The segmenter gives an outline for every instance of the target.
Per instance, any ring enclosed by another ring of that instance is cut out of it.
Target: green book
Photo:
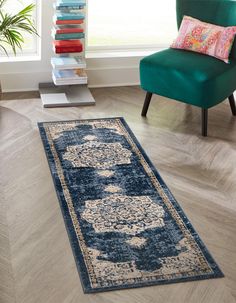
[[[54,40],[64,40],[77,39],[81,39],[85,37],[84,33],[70,33],[66,34],[55,34],[54,38],[56,39]]]

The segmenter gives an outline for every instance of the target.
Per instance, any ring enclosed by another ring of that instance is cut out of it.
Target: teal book
[[[69,11],[74,10],[72,11],[80,10],[84,8],[84,6],[80,5],[79,6],[75,5],[59,5],[53,4],[54,9],[64,11]]]
[[[55,40],[63,40],[78,39],[83,39],[85,37],[84,33],[70,33],[66,34],[55,34]]]
[[[85,18],[85,17],[84,13],[80,12],[76,13],[77,14],[73,13],[69,13],[57,12],[56,15],[56,19],[59,20],[80,20]]]
[[[59,9],[57,10],[62,10],[69,9],[67,10],[74,9],[82,9],[86,6],[86,2],[84,1],[80,1],[74,2],[70,0],[71,1],[65,2],[61,0],[54,3],[54,8]]]
[[[57,3],[67,4],[84,5],[86,4],[86,1],[84,0],[57,0]]]

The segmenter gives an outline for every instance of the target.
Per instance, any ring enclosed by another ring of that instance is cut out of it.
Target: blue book
[[[54,7],[55,8],[59,10],[63,10],[68,9],[68,10],[73,9],[83,9],[85,7],[86,3],[84,1],[72,2],[71,0],[68,2],[64,2],[61,0],[59,1],[58,1],[53,5]]]
[[[84,8],[85,7],[81,5],[77,6],[75,6],[69,5],[71,6],[63,5],[59,5],[53,4],[54,9],[64,11],[69,11],[74,10],[72,11],[79,10],[80,10]]]
[[[71,6],[74,7],[80,7],[80,6],[84,7],[86,4],[86,2],[81,0],[79,1],[74,1],[70,0],[66,1],[62,0],[60,0],[56,2],[56,6],[71,7]]]
[[[57,12],[56,15],[56,19],[59,20],[80,20],[85,18],[85,17],[84,13],[80,12],[76,13],[77,14],[73,13],[69,13]]]
[[[83,39],[85,35],[83,34],[85,33],[69,33],[67,34],[55,34],[54,38],[56,39],[54,40],[63,40],[78,39]]]
[[[72,4],[76,3],[75,4],[79,3],[86,4],[86,1],[84,0],[57,0],[57,2],[66,3],[74,3]]]

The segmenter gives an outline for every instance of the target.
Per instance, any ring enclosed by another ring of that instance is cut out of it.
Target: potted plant
[[[17,49],[21,49],[24,42],[23,31],[32,34],[37,34],[37,31],[32,20],[32,13],[34,9],[35,5],[31,4],[27,6],[17,13],[15,14],[10,14],[4,11],[4,4],[6,4],[7,0],[0,0],[0,51],[2,51],[8,55],[8,48],[10,48],[16,55]]]

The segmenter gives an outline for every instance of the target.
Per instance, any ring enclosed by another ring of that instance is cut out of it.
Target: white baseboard
[[[88,85],[89,88],[96,88],[111,87],[115,87],[130,86],[137,86],[141,84],[138,82],[134,82],[130,83],[132,82],[128,83],[127,82],[125,83],[117,83],[103,84]]]
[[[88,85],[90,88],[101,87],[126,86],[139,85],[139,71],[137,66],[132,66],[128,67],[122,66],[117,66],[113,67],[92,67],[87,70],[89,81]],[[38,90],[38,84],[42,82],[51,82],[51,70],[43,72],[23,72],[15,74],[14,73],[2,74],[0,76],[2,88],[2,92],[33,91]]]
[[[20,92],[25,92],[38,91],[38,89],[26,88],[21,88],[16,90],[15,88],[13,89],[6,89],[2,90],[3,93],[7,93]]]

